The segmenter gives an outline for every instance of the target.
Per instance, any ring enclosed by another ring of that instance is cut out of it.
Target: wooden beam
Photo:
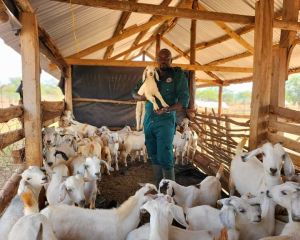
[[[156,50],[155,48],[156,52],[155,55],[157,59],[158,57],[158,55],[161,48],[161,36],[162,35],[158,34],[156,36]]]
[[[1,150],[10,145],[24,138],[24,131],[23,129],[19,129],[17,130],[16,130],[0,134],[0,150]]]
[[[113,34],[113,37],[118,35],[121,34],[121,33],[125,26],[131,14],[131,12],[124,12],[122,13],[117,25]],[[104,54],[104,55],[103,59],[107,59],[110,58],[113,52],[114,48],[114,44],[108,46]],[[137,0],[128,0],[131,2],[137,2]]]
[[[0,0],[0,24],[7,22],[9,19],[9,17],[6,11],[6,8],[4,2],[3,4],[3,0]]]
[[[236,41],[245,48],[251,53],[253,54],[254,50],[253,46],[252,46],[238,34],[229,27],[223,22],[217,21],[215,21],[216,25],[218,26],[227,33],[230,37]],[[203,4],[200,3],[198,4],[199,10],[206,11],[207,11]]]
[[[197,21],[195,20],[191,20],[190,35],[190,47],[191,51],[190,58],[190,63],[191,65],[195,65],[196,63],[196,51],[195,47],[196,41],[196,37]],[[189,91],[190,95],[189,105],[189,109],[194,110],[195,108],[195,93],[196,89],[195,76],[195,72],[193,69],[190,73]],[[192,8],[195,10],[197,10],[198,6],[197,2],[194,0]]]
[[[253,85],[251,106],[250,129],[250,135],[249,144],[250,150],[254,149],[263,141],[267,138],[267,119],[269,114],[268,107],[270,103],[271,76],[272,74],[272,46],[273,30],[274,8],[274,0],[262,0],[256,1],[255,12],[255,35],[254,40],[255,46],[253,70]]]
[[[276,143],[280,142],[284,145],[283,146],[289,149],[297,152],[300,153],[300,142],[298,142],[294,140],[281,136],[277,134],[272,133],[268,133],[268,140],[273,143]]]
[[[248,77],[235,79],[224,80],[224,85],[237,84],[251,82],[253,81],[253,76]]]
[[[280,131],[278,132],[288,133],[300,136],[300,127],[299,125],[295,125],[283,122],[273,121],[270,120],[268,128],[269,127],[269,132],[275,132]]]
[[[119,41],[129,37],[144,30],[148,29],[170,18],[171,17],[165,16],[161,16],[161,17],[154,18],[156,19],[140,25],[134,28],[131,28],[127,30],[124,30],[122,33],[111,38],[103,41],[85,49],[77,53],[67,57],[68,58],[81,58],[99,50],[103,48],[111,45]]]
[[[227,34],[220,37],[218,37],[207,42],[203,42],[196,44],[196,48],[197,50],[201,50],[221,43],[231,39],[231,37]],[[249,24],[249,25],[242,27],[236,30],[235,33],[238,35],[242,35],[250,32],[254,30],[254,24]],[[282,16],[282,12],[281,10],[275,13],[275,17],[276,19],[281,17]],[[172,59],[175,60],[180,57],[179,55]],[[184,52],[187,54],[189,54],[190,51],[188,50]]]
[[[85,59],[77,59],[69,58],[65,60],[68,62],[66,63],[73,65],[88,65],[93,66],[91,65],[100,66],[122,66],[127,67],[125,66],[145,67],[148,65],[156,65],[156,63],[150,62],[146,62],[122,60],[107,60]],[[177,66],[182,68],[186,70],[210,71],[231,72],[235,72],[250,73],[252,72],[252,68],[237,67],[233,67],[211,66],[202,66],[198,65],[180,64],[172,64],[173,67]]]
[[[73,112],[73,106],[72,83],[72,69],[73,68],[69,67],[68,72],[68,77],[66,77],[65,82],[65,87],[64,85],[65,92],[65,96],[66,110]]]
[[[274,27],[277,28],[284,29],[282,30],[298,31],[300,30],[300,23],[296,21],[289,21],[279,20],[275,19],[274,22]],[[295,2],[297,2],[296,0]]]
[[[219,86],[218,99],[218,115],[221,116],[222,112],[222,103],[223,95],[222,97],[223,91],[223,87],[221,86]]]
[[[155,57],[153,55],[146,51],[144,51],[144,54],[149,57],[152,61],[155,61]]]
[[[23,108],[20,106],[10,106],[12,107],[4,108],[0,108],[0,123],[8,122],[10,120],[14,118],[18,118],[18,117],[22,116],[23,112]]]
[[[213,61],[206,64],[204,65],[217,65],[224,64],[224,63],[232,61],[237,60],[248,57],[254,55],[251,52],[247,51],[245,52],[231,56],[224,58]]]
[[[125,105],[136,105],[136,101],[134,100],[119,100],[105,99],[101,99],[85,98],[74,98],[73,101],[76,102],[92,102],[105,103],[109,103]]]
[[[207,20],[228,22],[245,24],[254,23],[254,16],[248,16],[244,15],[223,13],[202,11],[196,10],[179,8],[175,7],[170,7],[151,4],[135,3],[124,1],[100,0],[72,0],[72,3],[92,7],[107,8],[115,10],[125,11],[158,15],[175,17],[191,19],[200,20]],[[69,2],[69,0],[54,0],[60,2]]]
[[[110,58],[111,60],[115,60],[121,58],[121,57],[126,55],[134,51],[135,50],[140,48],[146,45],[155,40],[155,36],[152,36],[152,37],[145,41],[144,41],[141,43],[130,48],[129,49],[122,52]]]
[[[42,144],[41,127],[41,103],[40,80],[39,50],[38,31],[37,21],[34,13],[24,12],[21,15],[22,28],[20,38],[21,47],[22,65],[23,94],[24,114],[24,130],[26,139],[25,143],[26,153],[26,162],[29,167],[31,165],[42,166],[42,149],[41,142]]]
[[[300,123],[300,111],[298,111],[281,107],[276,107],[271,105],[270,108],[270,113],[278,115],[278,117],[287,119],[295,122]]]
[[[147,29],[145,30],[140,32],[136,38],[135,39],[133,43],[130,48],[135,46],[139,44],[139,43],[146,34],[148,33],[149,29]],[[159,5],[164,6],[168,6],[171,2],[171,0],[163,0],[163,2]],[[149,21],[156,19],[159,16],[152,16]],[[124,58],[124,60],[128,59],[128,58],[130,54],[128,52]],[[156,36],[157,34],[156,35],[152,35],[152,36]],[[164,21],[163,25],[165,23]],[[168,19],[167,21],[169,21]]]
[[[174,49],[174,50],[180,54],[181,54],[188,60],[190,60],[190,56],[184,53],[183,51],[170,41],[164,37],[162,37],[162,41],[163,41],[169,46]],[[209,71],[205,71],[206,74],[217,80],[218,80],[222,81],[221,80],[218,76],[213,73]],[[202,66],[203,65],[196,61],[195,60],[195,64],[200,65],[198,66]]]
[[[68,67],[65,61],[58,48],[47,32],[40,26],[38,25],[39,38],[40,44],[40,49],[43,54],[53,63],[57,65],[64,74]],[[24,12],[34,13],[34,9],[33,8],[28,0],[16,0],[16,4],[21,11]]]

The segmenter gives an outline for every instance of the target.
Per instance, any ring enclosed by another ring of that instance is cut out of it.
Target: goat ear
[[[139,183],[137,184],[141,187],[143,187],[147,184],[143,183]]]
[[[61,184],[59,188],[59,202],[61,202],[65,199],[67,192],[65,184],[65,182],[61,183]]]
[[[146,79],[147,71],[148,71],[146,67],[143,73],[142,79],[143,83]]]
[[[261,153],[262,153],[262,148],[259,148],[255,149],[249,152],[248,153],[241,156],[242,160],[245,162],[252,158],[253,157]]]
[[[154,70],[155,78],[158,82],[159,80],[160,82],[159,75],[156,69]]]
[[[284,174],[289,180],[294,174],[295,176],[295,168],[293,162],[288,153],[285,153],[284,155],[284,159],[283,168]]]
[[[22,178],[20,181],[17,194],[20,195],[25,191],[26,187],[28,184],[25,179]]]
[[[183,226],[188,227],[188,223],[187,223],[183,209],[183,208],[177,205],[171,204],[170,209],[170,211],[174,219]]]
[[[235,219],[236,215],[235,211],[233,207],[225,207],[225,208],[221,210],[219,216],[220,220],[225,227],[229,229],[235,228]]]

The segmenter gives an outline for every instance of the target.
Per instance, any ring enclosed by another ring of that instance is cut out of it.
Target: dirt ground
[[[101,196],[97,196],[96,207],[104,208],[109,207],[110,202],[111,203],[110,207],[114,207],[116,202],[120,204],[134,194],[140,187],[137,183],[153,183],[152,180],[153,177],[152,170],[150,163],[136,162],[132,163],[128,162],[128,167],[120,166],[120,170],[112,172],[110,175],[104,174],[103,175],[98,187]]]

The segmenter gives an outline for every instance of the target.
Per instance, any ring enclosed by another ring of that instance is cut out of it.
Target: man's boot
[[[163,174],[165,179],[167,179],[175,181],[175,178],[174,167],[171,168],[167,170],[163,169]]]
[[[163,177],[163,174],[162,169],[160,165],[152,165],[154,178],[154,182],[157,188],[159,187],[159,184]]]

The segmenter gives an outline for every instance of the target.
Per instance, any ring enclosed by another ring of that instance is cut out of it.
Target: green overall
[[[153,110],[153,104],[147,100],[145,108],[146,108],[144,122],[144,131],[147,150],[153,165],[160,165],[165,170],[172,169],[174,165],[173,148],[173,140],[175,132],[176,112],[164,113],[158,116]],[[183,108],[187,108],[189,100],[189,94],[188,81],[180,67],[169,68],[164,77],[160,77],[159,81],[156,81],[159,90],[163,98],[168,105],[171,106],[179,102],[182,104]],[[142,79],[137,84],[133,91],[136,93],[142,84]],[[159,100],[156,97],[156,101],[160,108],[162,107]]]

